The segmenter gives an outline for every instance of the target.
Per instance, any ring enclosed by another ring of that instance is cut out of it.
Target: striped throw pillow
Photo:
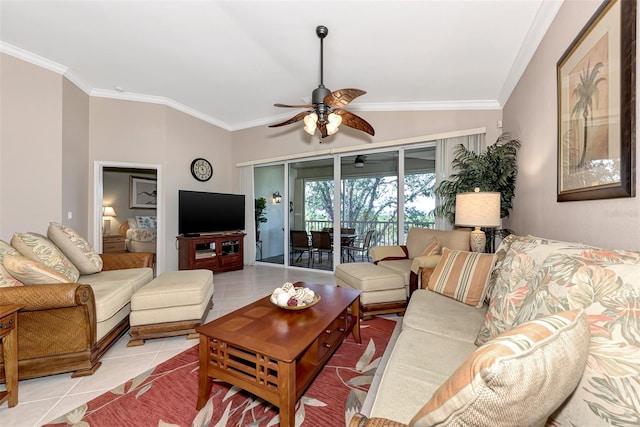
[[[432,240],[422,253],[422,256],[426,256],[437,255],[441,253],[441,245],[439,241],[436,237],[433,237]]]
[[[412,419],[409,425],[413,427],[455,425],[518,426],[543,425],[547,419],[577,387],[585,369],[590,342],[589,322],[583,310],[572,310],[534,320],[521,325],[497,337],[474,352],[436,391],[431,398]]]
[[[479,308],[482,307],[495,258],[494,254],[487,254],[454,250],[443,248],[442,256],[428,282],[428,289],[459,301]]]

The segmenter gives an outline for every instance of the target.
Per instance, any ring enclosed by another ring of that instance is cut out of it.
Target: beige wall
[[[14,232],[36,231],[45,234],[50,221],[62,222],[63,186],[63,152],[67,145],[63,146],[63,78],[58,74],[32,65],[4,54],[0,54],[0,109],[0,239],[9,241]],[[76,206],[69,205],[64,208],[77,211]]]
[[[398,112],[357,112],[374,127],[376,134],[373,138],[362,132],[342,126],[337,134],[327,138],[323,143],[318,143],[318,138],[307,135],[302,129],[303,124],[295,124],[279,128],[268,128],[266,125],[233,132],[231,136],[233,142],[232,147],[233,162],[243,162],[293,154],[312,153],[332,148],[356,146],[377,142],[384,142],[473,128],[487,127],[487,143],[493,143],[501,133],[501,129],[497,128],[497,122],[502,119],[502,110],[474,110],[470,111],[420,111]]]
[[[608,248],[640,249],[640,198],[632,198],[556,203],[557,151],[556,63],[578,33],[600,5],[602,1],[565,0],[555,19],[532,60],[504,108],[504,128],[522,140],[522,147],[518,155],[519,173],[512,214],[505,224],[520,234],[526,233],[564,240],[577,241]]]
[[[63,223],[77,230],[88,230],[90,222],[88,214],[89,210],[89,201],[93,199],[92,194],[87,187],[89,172],[89,163],[87,162],[89,146],[89,96],[68,80],[63,77],[62,132],[62,154],[61,172],[62,176],[61,189],[62,204],[60,215]]]
[[[178,232],[178,210],[177,201],[179,189],[206,191],[230,192],[234,166],[228,161],[230,157],[230,137],[229,132],[173,109],[162,105],[92,97],[90,103],[90,143],[89,162],[92,166],[97,162],[117,164],[122,163],[135,164],[140,167],[158,165],[158,192],[159,208],[157,214],[159,223],[160,243],[158,249],[159,271],[177,270],[178,256],[175,246],[175,237]],[[190,173],[190,164],[195,157],[204,157],[212,163],[214,170],[212,179],[204,183],[196,181]],[[91,215],[95,215],[95,207],[91,206]],[[95,187],[91,181],[90,192]]]

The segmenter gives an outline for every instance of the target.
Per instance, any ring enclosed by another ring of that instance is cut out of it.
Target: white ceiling
[[[326,25],[330,33],[324,41],[324,84],[331,90],[352,87],[368,91],[347,108],[354,111],[377,111],[502,108],[560,6],[562,0],[534,0],[306,1],[60,1],[0,0],[0,50],[61,73],[91,95],[165,103],[230,131],[275,122],[292,116],[296,111],[273,108],[274,103],[298,104],[309,101],[312,90],[319,85],[320,43],[314,31],[317,25]]]

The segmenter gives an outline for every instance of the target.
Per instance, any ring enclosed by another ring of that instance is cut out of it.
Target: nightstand
[[[103,253],[120,253],[126,251],[125,244],[125,235],[114,234],[116,235],[103,235]]]
[[[4,364],[6,387],[6,391],[0,391],[0,404],[8,400],[8,407],[14,407],[18,402],[18,361],[17,312],[24,306],[12,305],[2,305],[0,308],[0,340],[3,345],[3,352]]]

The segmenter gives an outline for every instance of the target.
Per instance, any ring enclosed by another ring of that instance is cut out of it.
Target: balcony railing
[[[368,230],[374,230],[371,246],[394,245],[398,245],[398,226],[397,222],[361,221],[349,221],[341,224],[341,228],[355,228],[355,233],[363,237]],[[332,221],[315,220],[313,221],[306,221],[306,232],[319,231],[325,228],[333,228]],[[434,228],[435,222],[405,222],[405,241],[406,239],[406,234],[411,227]]]

